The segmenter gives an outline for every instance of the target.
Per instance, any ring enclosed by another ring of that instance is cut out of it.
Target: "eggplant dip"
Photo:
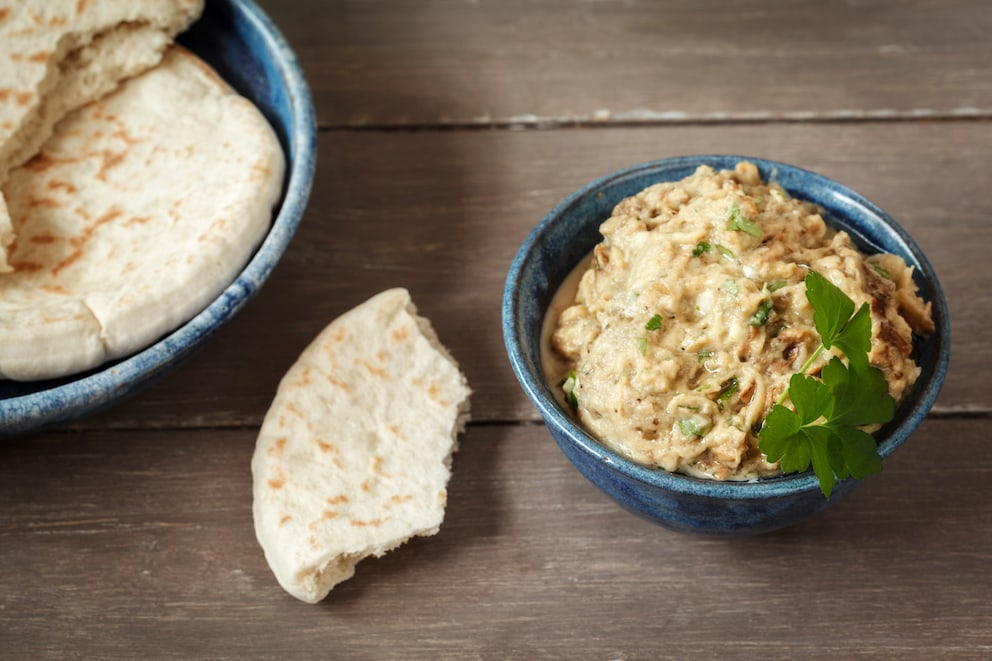
[[[803,280],[812,268],[846,293],[858,305],[869,303],[873,342],[868,361],[883,372],[891,395],[898,403],[920,374],[913,355],[913,334],[926,335],[934,330],[929,304],[919,298],[910,267],[896,254],[862,255],[847,233],[829,228],[818,206],[792,197],[776,184],[763,182],[755,165],[741,161],[732,172],[703,166],[681,181],[659,183],[619,203],[600,229],[603,239],[558,292],[545,320],[544,355],[547,379],[591,434],[619,453],[641,464],[717,480],[745,480],[781,474],[778,465],[767,460],[758,448],[758,433],[764,418],[788,385],[790,377],[820,345]],[[806,373],[816,374],[837,352],[825,350]]]

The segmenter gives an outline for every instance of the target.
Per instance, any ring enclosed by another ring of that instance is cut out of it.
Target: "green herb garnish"
[[[814,310],[814,324],[822,342],[799,371],[791,377],[788,388],[767,416],[759,433],[759,447],[771,461],[778,461],[784,473],[799,472],[812,467],[825,497],[829,498],[837,480],[849,477],[859,479],[881,471],[881,458],[874,438],[858,427],[888,422],[894,416],[895,402],[888,392],[888,386],[882,371],[868,364],[868,353],[871,347],[871,329],[867,303],[855,311],[854,301],[822,276],[810,270],[805,279],[808,299]],[[847,366],[835,355],[821,371],[820,379],[805,374],[820,353],[834,346],[840,349],[848,361]],[[791,400],[795,411],[782,405],[786,397]]]
[[[765,288],[770,294],[790,284],[784,280],[775,280],[765,284]]]
[[[698,257],[707,252],[711,249],[711,245],[707,242],[698,242],[693,249],[692,254],[694,257]]]
[[[678,426],[681,433],[685,436],[693,436],[700,437],[704,436],[707,430],[703,427],[700,427],[697,423],[690,419],[680,419],[678,422]]]
[[[877,273],[881,276],[886,279],[891,280],[892,278],[888,271],[881,265],[873,262],[869,262],[869,266]]]
[[[565,400],[573,409],[577,409],[579,405],[574,391],[576,384],[576,376],[574,371],[570,371],[567,377],[561,384],[564,394]]]
[[[749,325],[757,327],[764,325],[767,321],[773,306],[773,300],[767,297],[759,304],[757,309],[748,320]]]
[[[718,252],[725,257],[729,259],[734,259],[735,255],[733,251],[729,248],[720,244],[716,244],[715,247]]]
[[[762,230],[759,224],[751,219],[735,204],[731,204],[728,210],[726,226],[727,230],[742,231],[759,240],[762,238]]]
[[[713,356],[714,352],[711,350],[705,350],[697,352],[697,362],[701,364],[707,359]]]
[[[663,320],[660,314],[654,314],[648,321],[645,325],[645,329],[649,331],[657,331],[662,329],[663,325]]]
[[[733,279],[728,279],[721,285],[721,289],[727,293],[732,296],[737,296],[739,292],[738,283]]]
[[[636,337],[635,342],[638,352],[642,356],[646,355],[647,345],[647,341],[646,337]]]
[[[739,388],[739,380],[735,377],[731,377],[723,386],[717,397],[717,401],[718,407],[722,410],[727,402]]]

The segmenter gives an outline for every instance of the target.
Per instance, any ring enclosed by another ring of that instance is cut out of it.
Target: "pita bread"
[[[233,280],[266,232],[282,186],[285,165],[278,139],[253,104],[234,93],[207,65],[179,47],[171,47],[160,65],[124,83],[117,91],[68,115],[37,156],[12,172],[4,189],[17,239],[9,254],[16,271],[0,277],[0,377],[23,380],[47,378],[73,373],[139,350],[199,312]]]
[[[157,65],[173,36],[187,27],[203,10],[203,0],[47,0],[36,2],[0,0],[0,169],[0,186],[4,183],[10,170],[28,160],[51,135],[55,124],[72,110],[111,91],[121,80]],[[0,272],[9,272],[5,250],[15,239],[10,226],[0,222]],[[5,202],[0,196],[0,217]]]
[[[306,349],[284,377],[261,427],[252,461],[255,531],[268,563],[281,586],[294,597],[312,604],[324,598],[334,585],[352,576],[357,562],[369,556],[380,556],[416,535],[432,535],[438,532],[444,515],[451,460],[457,437],[467,420],[469,389],[456,363],[438,341],[427,320],[418,316],[406,289],[391,289],[379,294],[333,321]]]

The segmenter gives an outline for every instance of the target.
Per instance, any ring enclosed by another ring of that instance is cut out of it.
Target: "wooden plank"
[[[415,540],[382,558],[362,561],[356,574],[316,607],[300,603],[282,592],[269,572],[252,532],[249,463],[254,440],[252,431],[53,433],[3,444],[0,458],[0,648],[18,657],[307,658],[329,654],[336,658],[460,659],[465,658],[728,658],[982,658],[991,653],[992,519],[985,496],[992,468],[985,420],[929,420],[886,464],[884,472],[861,485],[851,496],[794,528],[759,537],[720,540],[667,531],[620,509],[571,468],[540,425],[470,426],[455,460],[446,520],[438,536]]]
[[[992,307],[992,263],[987,254],[992,244],[992,201],[981,173],[988,170],[992,135],[981,122],[923,122],[919,123],[814,124],[665,127],[581,131],[415,132],[323,132],[316,185],[303,224],[289,251],[255,301],[197,355],[161,381],[124,404],[80,423],[83,427],[258,426],[274,393],[278,380],[306,344],[335,316],[382,289],[405,285],[463,367],[474,390],[473,409],[476,421],[537,419],[510,371],[502,342],[499,309],[506,270],[525,235],[557,201],[586,182],[617,167],[677,154],[726,152],[773,158],[819,171],[849,185],[887,209],[913,235],[935,265],[950,303],[955,348],[951,370],[937,406],[942,413],[992,411],[992,393],[974,384],[992,382],[992,356],[984,314]]]
[[[357,2],[308,0],[289,3],[267,0],[260,2],[296,49],[314,92],[320,122],[327,126],[432,125],[554,125],[563,123],[805,120],[980,116],[992,114],[992,6],[983,0],[784,3],[768,0],[731,5],[715,0],[629,3],[625,0],[606,0],[576,4],[567,0]]]

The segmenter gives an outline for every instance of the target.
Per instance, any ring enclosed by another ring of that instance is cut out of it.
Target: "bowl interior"
[[[598,443],[560,406],[543,377],[540,354],[540,324],[554,294],[573,266],[602,239],[598,229],[619,201],[661,181],[674,181],[689,175],[702,163],[718,169],[732,169],[736,163],[744,159],[757,165],[764,180],[776,181],[793,196],[822,205],[828,224],[847,231],[863,251],[870,253],[884,251],[899,255],[915,268],[914,277],[923,298],[932,303],[936,331],[927,338],[917,338],[915,347],[922,374],[907,397],[902,402],[893,421],[877,434],[881,456],[887,456],[918,426],[933,405],[946,374],[950,348],[950,332],[946,302],[935,272],[917,245],[898,224],[874,204],[848,188],[813,172],[778,162],[742,156],[717,155],[680,157],[649,162],[611,173],[579,189],[556,206],[526,238],[509,270],[502,309],[504,336],[510,362],[524,390],[547,422],[593,457],[638,480],[667,489],[732,498],[751,498],[820,488],[811,472],[747,482],[718,482],[653,470],[630,462]]]
[[[79,374],[33,382],[0,381],[0,434],[21,433],[78,417],[116,401],[163,372],[190,353],[232,317],[257,292],[285,250],[300,221],[311,187],[316,153],[315,124],[310,93],[294,54],[276,28],[258,7],[248,0],[208,0],[201,18],[177,40],[212,66],[237,91],[254,102],[272,125],[286,154],[287,172],[282,199],[276,207],[270,231],[238,277],[204,311],[145,350]]]

